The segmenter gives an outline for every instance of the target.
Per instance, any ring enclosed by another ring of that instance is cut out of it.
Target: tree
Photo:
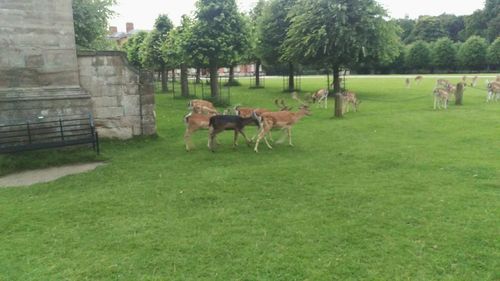
[[[143,31],[139,31],[131,36],[124,45],[124,48],[127,54],[127,57],[130,63],[135,67],[139,69],[143,68],[143,67],[140,54],[141,47],[145,40],[148,34],[147,32]]]
[[[108,20],[111,18],[114,12],[110,9],[112,5],[116,4],[116,0],[95,0],[91,1],[85,0],[73,0],[72,3],[76,45],[81,48],[88,48],[93,49],[97,47],[111,46],[106,40],[105,37],[107,33]]]
[[[436,40],[447,35],[443,27],[441,22],[435,17],[425,16],[420,16],[416,23],[415,27],[413,30],[411,37],[415,40],[422,40],[427,42],[431,42]]]
[[[141,48],[141,58],[142,64],[146,67],[151,68],[159,72],[161,76],[162,91],[168,91],[168,75],[167,71],[168,67],[168,62],[164,60],[162,52],[162,47],[167,38],[169,31],[174,27],[168,16],[164,15],[160,15],[155,22],[155,29],[148,34]]]
[[[434,46],[432,49],[432,64],[438,68],[444,70],[448,69],[453,69],[456,65],[456,61],[457,51],[453,45],[453,42],[449,38],[445,37],[436,41]]]
[[[461,65],[467,68],[475,70],[479,70],[484,68],[487,62],[486,57],[488,45],[485,39],[478,36],[471,36],[467,41],[463,43],[458,52],[458,58]]]
[[[409,69],[418,70],[425,69],[429,67],[431,63],[431,52],[429,46],[429,44],[421,40],[419,40],[409,46],[409,49],[405,60],[406,64]]]
[[[179,67],[181,71],[181,95],[184,97],[189,97],[188,76],[188,65],[192,63],[192,59],[190,55],[187,51],[187,46],[189,43],[189,39],[191,35],[191,29],[193,25],[193,21],[187,16],[183,14],[181,22],[181,25],[170,31],[168,38],[164,44],[162,48],[163,57],[165,61],[167,61],[171,64]]]
[[[291,24],[288,30],[286,39],[283,46],[284,54],[284,59],[301,62],[305,64],[322,66],[327,65],[329,69],[333,70],[334,78],[334,92],[340,92],[339,74],[341,68],[350,68],[362,62],[392,62],[399,54],[399,28],[392,22],[384,21],[385,12],[379,4],[373,0],[299,0],[290,13]]]
[[[245,60],[250,63],[255,63],[255,87],[260,88],[260,70],[262,62],[262,59],[261,59],[263,51],[260,44],[259,35],[258,31],[259,23],[262,19],[262,15],[264,10],[265,2],[264,0],[259,0],[256,5],[250,13],[248,17],[249,35],[249,47],[247,51]]]
[[[498,38],[489,46],[488,51],[488,57],[487,55],[488,60],[488,64],[496,68],[496,67],[500,66],[500,37],[496,37]]]
[[[406,43],[410,43],[414,41],[414,39],[410,36],[413,32],[413,30],[415,27],[416,21],[407,16],[404,18],[395,20],[395,22],[402,30],[400,37],[402,42]]]
[[[289,12],[295,4],[296,0],[273,0],[266,3],[263,9],[261,19],[258,23],[258,40],[260,44],[258,52],[260,53],[262,59],[266,65],[271,65],[275,66],[279,64],[287,64],[289,77],[288,82],[288,90],[293,91],[295,87],[294,78],[294,72],[295,70],[294,61],[283,57],[284,53],[283,46],[287,33],[293,17],[289,17]]]
[[[450,14],[442,14],[437,17],[438,21],[440,21],[441,25],[447,36],[449,38],[453,41],[458,41],[462,39],[461,34],[461,33],[465,28],[464,16],[458,16]]]
[[[247,41],[243,19],[237,9],[236,0],[199,0],[196,4],[196,22],[193,26],[192,31],[192,37],[190,41],[189,50],[199,61],[208,61],[210,76],[211,94],[213,98],[219,98],[218,79],[218,68],[225,65],[229,65],[237,56],[242,55]]]

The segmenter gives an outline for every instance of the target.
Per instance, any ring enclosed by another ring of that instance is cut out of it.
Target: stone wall
[[[129,65],[124,53],[112,51],[108,52],[80,52],[78,56],[79,76],[81,87],[90,94],[93,114],[98,132],[103,137],[125,139],[140,135],[152,135],[156,133],[156,125],[154,103],[154,88],[152,80],[152,74],[147,72],[141,73]]]
[[[45,117],[63,115],[84,115],[90,113],[90,96],[81,90],[79,83],[71,0],[0,0],[0,124],[16,122],[22,120],[36,119],[41,116]]]

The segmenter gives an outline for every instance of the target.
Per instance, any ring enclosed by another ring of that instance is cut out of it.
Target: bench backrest
[[[0,124],[0,152],[11,152],[63,146],[89,143],[93,143],[95,139],[95,129],[91,115],[86,116],[78,116],[66,117],[46,118],[34,121],[17,122],[10,124]]]

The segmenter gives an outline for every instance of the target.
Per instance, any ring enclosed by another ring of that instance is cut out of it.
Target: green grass
[[[188,153],[184,151],[182,118],[186,110],[186,101],[162,94],[157,95],[158,138],[138,138],[129,142],[108,141],[103,143],[102,152],[110,164],[89,173],[65,177],[54,182],[19,188],[0,189],[0,280],[342,280],[500,280],[500,150],[498,120],[500,104],[485,104],[485,90],[466,89],[463,106],[438,111],[432,110],[433,79],[424,79],[422,84],[406,90],[403,79],[395,78],[348,79],[347,88],[356,91],[362,102],[359,113],[349,113],[342,119],[332,119],[332,100],[328,110],[313,108],[313,115],[302,119],[292,131],[295,147],[276,145],[273,151],[262,145],[258,155],[242,143],[235,150],[231,146],[232,132],[220,134],[221,144],[213,154],[206,147],[207,132],[197,132],[193,138],[196,148]],[[248,90],[248,81],[240,80],[245,86],[232,89],[231,102],[244,105],[274,108],[273,99],[281,96],[296,108],[296,103],[281,91],[281,79],[267,79],[265,89]],[[303,91],[312,91],[326,84],[322,78],[302,78]]]

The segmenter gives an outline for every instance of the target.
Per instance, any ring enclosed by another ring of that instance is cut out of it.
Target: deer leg
[[[265,137],[265,134],[270,130],[263,127],[262,128],[258,136],[254,147],[254,151],[257,152],[258,152],[258,146],[260,141],[261,141],[263,137],[267,145],[271,150],[272,148]]]
[[[233,147],[235,147],[239,144],[237,144],[238,134],[238,130],[234,130],[234,136]]]
[[[292,146],[293,146],[291,138],[291,127],[289,127],[288,129],[287,127],[287,132],[289,141],[289,145]]]
[[[189,129],[187,127],[184,135],[184,139],[186,148],[186,151],[189,151],[190,149],[190,143],[191,143],[190,139],[191,133]]]
[[[248,147],[249,146],[251,145],[249,144],[253,142],[249,139],[248,138],[245,134],[243,130],[238,130],[238,133],[242,135],[245,139],[247,143]]]

